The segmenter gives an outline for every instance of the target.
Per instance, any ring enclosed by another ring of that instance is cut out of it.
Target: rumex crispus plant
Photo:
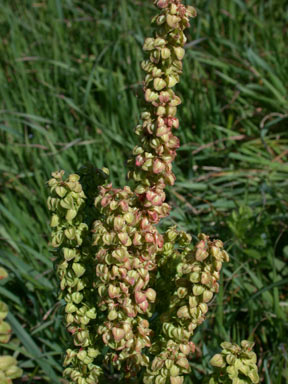
[[[51,211],[52,244],[57,254],[57,271],[60,279],[61,295],[66,302],[65,311],[67,329],[72,334],[73,346],[66,351],[64,376],[71,382],[82,384],[105,383],[109,381],[153,384],[183,384],[185,375],[190,373],[189,359],[196,348],[191,339],[195,330],[205,319],[209,303],[219,288],[218,282],[222,265],[230,259],[220,240],[211,240],[206,234],[199,234],[197,244],[192,244],[190,235],[173,227],[162,234],[158,226],[160,220],[169,215],[170,207],[166,200],[164,189],[176,181],[171,167],[180,141],[172,132],[178,129],[179,122],[176,116],[177,106],[181,104],[180,98],[174,93],[173,88],[180,80],[186,39],[184,31],[189,25],[189,18],[197,16],[194,7],[185,7],[180,0],[159,0],[154,3],[161,12],[151,20],[156,29],[154,38],[146,38],[143,48],[148,57],[141,65],[146,74],[144,85],[144,96],[145,108],[141,114],[142,122],[135,128],[140,140],[128,162],[130,185],[123,188],[115,188],[108,182],[109,174],[108,169],[99,170],[90,165],[81,168],[78,173],[64,179],[64,171],[53,173],[49,183],[51,194],[48,200],[48,206]],[[250,363],[245,371],[233,362],[223,358],[222,370],[211,380],[236,384],[258,382],[257,370]],[[239,361],[245,363],[240,353]],[[244,341],[243,348],[249,343]]]

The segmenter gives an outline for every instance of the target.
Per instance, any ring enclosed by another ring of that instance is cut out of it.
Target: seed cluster
[[[67,180],[63,179],[64,171],[54,173],[48,183],[50,188],[50,196],[48,200],[48,207],[52,212],[51,224],[52,230],[52,238],[51,245],[58,250],[60,262],[56,268],[60,279],[61,295],[65,300],[66,327],[73,337],[74,348],[66,351],[64,366],[73,365],[65,369],[64,375],[74,382],[80,384],[93,384],[98,383],[98,379],[102,372],[101,368],[94,362],[100,353],[96,346],[95,332],[93,332],[93,322],[96,318],[96,303],[94,299],[93,278],[90,268],[91,260],[90,236],[87,223],[84,222],[84,208],[86,200],[86,196],[79,181],[80,177],[75,174],[70,175]]]
[[[12,380],[21,377],[23,372],[22,369],[17,366],[17,360],[13,357],[8,355],[0,356],[0,380],[1,384],[12,384]],[[4,321],[8,314],[8,308],[7,304],[0,300],[0,343],[7,344],[10,340],[12,331],[10,325],[5,321]],[[0,280],[4,279],[8,277],[8,273],[4,268],[0,267]]]
[[[179,82],[182,71],[182,60],[184,56],[184,45],[186,41],[184,31],[189,25],[189,17],[196,17],[196,10],[190,6],[186,8],[179,0],[164,0],[155,1],[156,6],[161,10],[159,15],[153,18],[152,24],[156,26],[155,37],[146,39],[143,48],[149,55],[148,59],[142,62],[142,67],[146,74],[144,85],[144,92],[146,104],[146,110],[142,114],[142,123],[136,127],[136,133],[139,137],[140,144],[133,149],[133,158],[128,162],[130,169],[127,177],[134,180],[136,185],[135,192],[139,198],[142,209],[146,210],[150,221],[156,224],[162,218],[168,215],[170,207],[165,201],[164,189],[166,185],[173,185],[175,181],[175,176],[172,171],[172,163],[176,155],[176,150],[179,146],[179,140],[171,131],[179,128],[179,121],[176,116],[177,106],[182,102],[172,89]]]
[[[246,340],[243,340],[240,347],[236,344],[228,342],[224,342],[221,344],[222,350],[221,354],[217,354],[211,359],[210,364],[215,367],[215,374],[209,379],[209,384],[255,384],[259,383],[258,369],[256,364],[257,360],[256,355],[252,350],[254,343]]]
[[[152,306],[156,298],[156,292],[149,286],[150,278],[150,272],[156,268],[155,256],[163,241],[162,237],[137,206],[137,198],[128,186],[121,189],[113,189],[111,185],[100,187],[100,193],[94,202],[101,215],[101,219],[93,222],[93,245],[99,249],[96,255],[97,264],[96,271],[96,285],[99,297],[99,310],[107,313],[107,320],[99,327],[98,332],[102,337],[104,344],[110,347],[113,352],[107,353],[105,360],[113,363],[118,369],[122,369],[122,361],[126,362],[126,369],[131,375],[136,374],[137,368],[148,364],[147,356],[141,350],[151,346],[150,337],[151,332],[147,318],[152,315]]]
[[[187,246],[183,250],[180,256],[181,261],[177,264],[175,277],[173,283],[172,294],[169,298],[169,306],[168,310],[162,314],[160,319],[162,326],[159,339],[154,344],[152,349],[162,351],[155,356],[149,369],[146,371],[144,384],[164,384],[168,383],[175,384],[182,384],[184,380],[183,375],[190,372],[189,363],[187,357],[195,350],[195,346],[190,340],[196,327],[202,323],[208,310],[208,304],[213,297],[213,294],[217,292],[219,287],[218,282],[223,261],[229,261],[228,253],[223,249],[223,244],[220,240],[211,241],[208,236],[203,234],[199,235],[199,240],[193,250],[187,248],[190,238],[183,238],[183,233],[177,234],[176,230],[170,229],[167,236],[170,237],[170,241],[179,241],[178,237],[182,246]],[[169,247],[170,251],[168,252],[171,256],[176,253]],[[168,257],[167,263],[171,262]]]

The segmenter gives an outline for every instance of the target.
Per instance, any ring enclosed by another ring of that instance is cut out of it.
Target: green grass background
[[[197,352],[192,363],[192,374],[184,383],[201,383],[203,375],[211,371],[208,362],[222,340],[239,341],[246,338],[255,340],[262,382],[269,384],[288,383],[288,266],[288,212],[288,100],[287,96],[288,72],[288,5],[286,0],[195,0],[198,16],[189,31],[182,81],[177,90],[183,101],[179,114],[181,125],[179,133],[182,144],[174,167],[177,178],[177,184],[168,191],[168,198],[173,208],[169,221],[194,235],[202,231],[221,238],[230,254],[231,262],[224,267],[220,292],[211,305],[208,318],[196,335]],[[2,0],[0,12],[0,86],[1,218],[0,234],[2,242],[0,262],[10,273],[8,284],[0,283],[0,295],[10,307],[9,319],[17,338],[9,346],[25,371],[25,383],[57,383],[62,371],[61,361],[67,337],[62,315],[64,306],[57,299],[57,281],[49,248],[49,220],[46,206],[47,190],[46,182],[53,170],[63,169],[69,173],[88,161],[99,167],[108,166],[114,186],[125,184],[125,162],[137,140],[132,131],[139,119],[142,75],[139,64],[142,58],[141,46],[145,37],[151,34],[150,19],[155,11],[151,0]]]

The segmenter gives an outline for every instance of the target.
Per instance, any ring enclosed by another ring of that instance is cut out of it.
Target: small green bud
[[[83,299],[83,294],[82,294],[78,292],[74,292],[72,295],[72,299],[75,304],[79,304]]]
[[[169,371],[173,366],[174,365],[172,360],[168,359],[166,360],[165,361],[165,366]]]
[[[189,279],[192,283],[199,283],[200,281],[200,276],[201,276],[199,272],[192,272],[191,274],[190,272]]]
[[[144,42],[143,49],[145,51],[150,51],[154,49],[155,48],[154,39],[155,38],[146,38]]]
[[[178,82],[178,80],[175,76],[171,75],[167,77],[166,80],[167,86],[170,88],[174,87]]]
[[[73,259],[77,256],[77,252],[76,249],[64,248],[63,247],[63,252],[65,260],[69,261]]]
[[[174,15],[168,14],[167,13],[166,20],[166,21],[169,26],[170,27],[174,29],[177,29],[179,27],[180,17]]]
[[[100,351],[98,349],[92,348],[88,348],[88,356],[92,358],[95,358],[100,355]]]
[[[187,369],[185,370],[189,370],[189,363],[186,357],[181,357],[183,358],[178,359],[176,363],[176,364],[182,368]],[[188,346],[189,350],[191,349]]]
[[[145,92],[145,100],[148,102],[153,102],[157,100],[158,100],[159,95],[157,95],[159,94],[153,91],[149,88],[147,88],[147,90]]]
[[[8,308],[7,304],[1,301],[0,302],[0,321],[4,319],[8,314]]]
[[[203,299],[204,303],[208,303],[213,297],[213,292],[209,291],[210,290],[205,290],[203,294]]]
[[[236,357],[232,354],[227,354],[225,358],[227,363],[230,365],[234,365],[236,360]]]
[[[4,321],[0,321],[0,343],[4,343],[5,344],[9,342],[11,335],[12,330],[11,329],[10,325],[6,322]]]
[[[170,384],[183,384],[184,380],[184,377],[182,376],[177,376],[175,377],[170,377]]]
[[[59,220],[59,216],[57,214],[53,214],[51,218],[50,225],[53,228],[58,226],[60,221]]]
[[[243,349],[252,350],[253,348],[255,343],[247,340],[242,340],[241,343],[241,347],[245,348]]]
[[[124,246],[129,247],[132,243],[131,239],[130,238],[126,232],[122,232],[118,234],[118,237],[121,242]]]
[[[155,90],[158,91],[159,91],[166,87],[166,82],[161,78],[155,78],[153,84]]]
[[[76,312],[77,308],[73,303],[68,303],[65,307],[65,312],[67,313],[71,313]]]
[[[17,366],[15,365],[11,366],[10,366],[5,373],[5,374],[8,378],[14,380],[12,379],[20,378],[22,376],[23,372],[23,370]]]
[[[74,200],[70,192],[63,200],[60,200],[60,206],[65,209],[73,209],[74,207]]]
[[[156,111],[157,116],[164,116],[166,113],[166,108],[163,106],[159,106],[157,109],[157,113]],[[163,136],[162,137],[163,139]]]
[[[89,332],[86,330],[85,330],[77,333],[74,340],[75,345],[81,345],[83,347],[87,347],[89,344]]]
[[[65,217],[68,222],[71,222],[77,215],[77,210],[75,209],[69,209],[67,212]]]
[[[187,7],[187,16],[190,17],[195,18],[197,16],[197,12],[195,8],[189,5]]]
[[[64,232],[65,235],[67,239],[72,240],[74,239],[76,235],[76,231],[74,227],[69,227],[71,228],[67,228]]]
[[[253,384],[258,384],[260,380],[257,370],[257,368],[250,370],[249,374],[248,372],[248,377],[249,377]]]
[[[87,351],[85,350],[80,350],[77,354],[78,359],[84,363],[85,364],[89,364],[93,362],[93,358],[92,358],[88,356],[87,355]]]
[[[198,303],[198,301],[197,297],[193,296],[189,296],[189,307],[192,308],[197,307]]]
[[[171,369],[170,370],[170,375],[173,377],[179,376],[177,375],[181,372],[180,371],[179,367],[175,366],[177,365],[173,365]]]
[[[173,117],[176,115],[177,111],[177,107],[169,106],[167,107],[166,108],[166,112],[168,116]],[[163,140],[163,137],[162,138]]]
[[[156,299],[156,295],[157,295],[155,290],[151,288],[148,288],[145,293],[146,298],[151,302],[154,303]]]
[[[166,48],[162,48],[161,51],[161,55],[162,59],[166,60],[167,59],[171,56],[171,52],[169,48],[165,47]]]
[[[8,277],[8,274],[5,268],[1,267],[0,268],[0,280],[2,280]]]
[[[69,313],[68,312],[65,318],[66,318],[66,323],[69,325],[73,323],[75,319],[74,318],[73,314]]]
[[[172,15],[176,15],[178,10],[178,8],[176,4],[172,3],[171,2],[170,9],[170,14]]]
[[[193,294],[196,296],[202,295],[204,293],[205,289],[202,285],[197,285],[197,284],[193,286]]]
[[[215,354],[211,360],[210,359],[210,364],[213,366],[221,368],[224,368],[226,366],[223,356],[220,354],[216,354],[216,356]]]
[[[85,272],[85,267],[78,263],[73,263],[72,268],[74,272],[77,277],[81,277]]]
[[[108,314],[108,319],[111,321],[115,320],[118,316],[118,314],[116,310],[111,310]]]
[[[159,47],[160,48],[165,46],[166,44],[166,40],[162,38],[159,38],[159,37],[155,39],[154,43],[155,47]]]
[[[186,319],[190,318],[190,315],[189,310],[187,306],[183,306],[179,308],[177,312],[177,317],[181,318],[185,318]]]
[[[158,375],[155,380],[155,384],[165,384],[166,382],[166,377],[160,376]]]
[[[0,356],[0,370],[5,372],[6,371],[12,366],[13,366],[17,365],[17,361],[14,357],[6,355],[4,356]]]
[[[90,318],[91,319],[95,319],[97,317],[96,310],[95,308],[93,308],[89,309],[86,313],[86,316]]]
[[[64,198],[67,193],[67,192],[66,188],[65,188],[61,186],[57,186],[55,190],[57,194],[59,197]]]
[[[125,221],[123,217],[121,216],[116,216],[114,220],[114,230],[116,231],[120,231],[122,230],[124,225],[125,225]]]
[[[176,56],[178,60],[182,60],[185,54],[185,52],[184,48],[180,47],[174,47],[174,51]]]
[[[166,19],[165,15],[159,15],[156,19],[157,26],[158,25],[162,25],[164,23]]]
[[[203,315],[207,313],[208,309],[208,305],[204,302],[205,303],[200,303],[199,305],[199,309],[200,309]]]

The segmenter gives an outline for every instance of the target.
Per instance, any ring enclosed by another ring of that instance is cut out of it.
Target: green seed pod
[[[7,304],[3,303],[5,302],[0,301],[0,321],[4,319],[4,317],[5,319],[8,313],[8,308]]]
[[[192,272],[189,277],[189,280],[193,283],[199,283],[200,281],[200,273],[198,272]]]
[[[209,291],[210,290],[205,290],[203,293],[203,299],[204,303],[208,303],[213,297],[213,292]]]
[[[193,294],[196,296],[202,295],[204,293],[205,289],[202,285],[194,285],[193,288]]]
[[[166,78],[166,83],[169,88],[171,88],[175,86],[178,82],[178,80],[176,76],[173,76],[172,74],[170,75]]]
[[[68,222],[71,222],[77,215],[77,210],[75,209],[68,209],[68,210],[65,217]]]
[[[72,295],[72,299],[75,304],[79,304],[83,299],[83,294],[78,292],[74,292]]]
[[[184,377],[182,376],[177,376],[175,377],[170,377],[170,384],[183,384],[184,380]]]
[[[146,38],[143,46],[143,50],[146,51],[150,51],[154,49],[155,45],[155,40],[152,38]]]
[[[16,365],[17,364],[17,360],[14,357],[10,356],[0,356],[0,370],[5,372],[11,367]]]
[[[65,187],[61,186],[57,186],[55,189],[56,192],[58,196],[62,198],[66,196],[65,195],[67,194],[67,191]]]
[[[182,60],[185,54],[185,50],[181,47],[173,47],[174,49],[175,54],[178,60]]]
[[[155,384],[165,384],[166,382],[166,377],[161,376],[157,376],[155,380]]]
[[[4,321],[0,321],[0,342],[5,344],[9,342],[11,335],[12,330],[11,329],[10,325],[6,322]]]
[[[23,370],[16,365],[12,365],[14,366],[10,366],[6,371],[5,374],[9,379],[13,379],[20,378],[22,376],[23,372]]]
[[[77,277],[81,277],[85,272],[85,267],[82,265],[78,263],[73,263],[72,268],[74,272]]]
[[[240,384],[245,383],[252,383],[258,384],[259,382],[258,369],[257,371],[256,359],[252,362],[249,361],[249,357],[246,356],[246,351],[250,352],[254,344],[245,340],[241,342],[241,347],[235,344],[228,342],[224,342],[220,345],[223,349],[221,353],[214,356],[210,362],[217,369],[210,379],[209,384],[212,383],[218,384],[222,383],[231,382]]]
[[[166,21],[168,25],[168,26],[174,29],[177,29],[179,27],[180,17],[173,15],[169,14],[168,13],[166,17]]]
[[[164,60],[170,59],[168,58],[171,56],[171,52],[169,48],[165,47],[161,49],[161,58]]]
[[[117,311],[115,310],[111,310],[108,314],[108,316],[107,316],[110,321],[112,321],[116,319],[117,319],[118,315]]]
[[[155,78],[153,84],[155,90],[158,91],[159,91],[165,88],[166,86],[166,82],[161,78]]]
[[[8,274],[5,268],[1,267],[0,268],[0,280],[3,280],[7,278],[8,276]]]
[[[175,365],[173,365],[170,369],[169,374],[170,372],[170,376],[175,377],[179,375],[180,371],[179,367],[178,367]]]
[[[210,359],[210,364],[215,367],[219,367],[222,368],[226,366],[224,358],[221,354],[216,354],[216,356],[215,354],[211,360]]]

